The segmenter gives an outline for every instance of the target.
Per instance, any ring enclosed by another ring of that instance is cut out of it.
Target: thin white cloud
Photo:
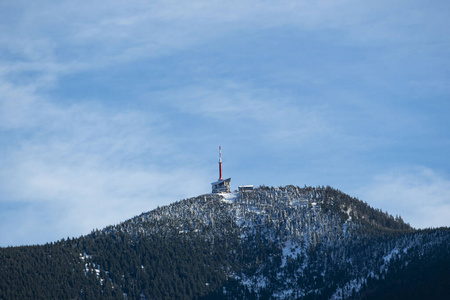
[[[165,135],[167,125],[159,116],[135,111],[119,112],[96,103],[62,106],[34,97],[32,93],[16,93],[11,90],[0,106],[0,115],[5,116],[1,124],[4,134],[1,143],[9,143],[0,149],[0,190],[2,195],[0,204],[15,207],[9,212],[17,217],[25,214],[20,226],[10,228],[9,240],[2,240],[3,245],[21,243],[21,236],[29,236],[28,243],[42,243],[51,236],[52,241],[61,238],[60,234],[75,236],[87,233],[93,228],[99,228],[122,221],[137,214],[185,197],[207,192],[203,171],[198,167],[193,170],[189,164],[176,165],[177,143]],[[49,211],[52,215],[41,219],[29,216],[30,210],[19,211],[22,206]],[[2,228],[9,228],[7,217],[0,222]],[[44,231],[50,226],[57,226],[52,235]],[[161,161],[168,160],[172,162],[162,166]]]
[[[431,169],[423,167],[407,167],[409,168],[396,169],[389,172],[376,175],[368,186],[360,189],[356,194],[360,195],[362,199],[368,202],[372,206],[387,211],[393,215],[401,215],[404,221],[417,228],[421,228],[445,226],[450,226],[450,220],[448,216],[450,215],[450,180],[444,176],[435,172]]]
[[[328,135],[332,130],[321,105],[302,105],[302,99],[295,100],[287,98],[278,92],[266,89],[257,89],[246,85],[228,81],[224,82],[219,81],[214,83],[205,83],[201,86],[192,86],[174,91],[170,91],[153,96],[183,113],[202,117],[207,120],[212,120],[226,124],[228,130],[243,128],[253,128],[252,133],[266,142],[272,143],[275,141],[287,144],[294,143],[299,144],[316,135]],[[241,131],[244,136],[250,132]],[[249,122],[254,125],[249,126]]]
[[[428,10],[422,14],[420,9],[427,9],[416,4],[409,6],[402,2],[369,4],[356,1],[283,1],[274,3],[255,1],[191,1],[184,3],[177,1],[133,1],[133,3],[121,1],[110,1],[106,7],[102,1],[62,1],[56,4],[52,1],[42,1],[38,7],[21,2],[10,4],[12,12],[16,14],[16,18],[3,26],[1,41],[14,56],[23,57],[31,69],[38,61],[40,66],[47,65],[48,70],[92,68],[149,57],[157,57],[207,42],[215,37],[248,28],[264,28],[288,26],[299,31],[341,30],[346,33],[334,42],[358,44],[386,42],[404,43],[406,39],[422,40],[433,34],[436,28],[445,28],[443,14],[438,11]],[[425,24],[420,30],[413,30],[416,24]],[[17,62],[16,68],[24,68],[23,61]]]

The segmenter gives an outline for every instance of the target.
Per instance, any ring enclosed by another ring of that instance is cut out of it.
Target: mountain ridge
[[[119,224],[106,227],[79,238],[66,240],[33,248],[12,248],[0,249],[1,261],[13,268],[24,267],[5,252],[21,252],[23,257],[47,270],[49,265],[30,253],[34,251],[61,251],[65,267],[61,267],[62,277],[58,277],[61,282],[72,282],[65,294],[76,299],[90,299],[89,296],[123,299],[169,299],[173,298],[188,299],[198,298],[213,299],[342,299],[346,298],[369,299],[375,295],[379,297],[392,274],[403,274],[405,269],[422,268],[423,264],[416,262],[426,259],[430,265],[449,265],[445,257],[449,253],[450,232],[447,228],[423,230],[413,229],[399,217],[395,217],[371,207],[366,203],[330,187],[297,187],[291,185],[279,188],[262,186],[251,191],[244,191],[227,194],[206,194],[178,201],[134,217]],[[4,283],[0,288],[0,299],[14,299],[12,290]],[[446,283],[450,276],[445,268],[438,279]],[[13,282],[3,271],[2,282]],[[437,298],[448,290],[439,286]],[[35,279],[31,274],[25,274],[25,278]],[[417,279],[404,279],[409,284]],[[67,268],[72,269],[72,273],[67,273]]]

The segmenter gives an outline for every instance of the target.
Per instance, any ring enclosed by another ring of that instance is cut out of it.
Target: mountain
[[[447,299],[450,291],[450,230],[446,228],[418,230],[412,228],[399,217],[394,217],[359,200],[330,187],[262,187],[253,190],[224,194],[208,194],[180,201],[137,216],[120,224],[94,231],[89,235],[38,246],[0,248],[0,299]]]

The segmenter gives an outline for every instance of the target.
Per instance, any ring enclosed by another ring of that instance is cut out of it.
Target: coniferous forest
[[[450,232],[448,228],[414,230],[398,216],[394,217],[359,200],[329,187],[268,187],[262,186],[252,191],[240,192],[225,195],[209,194],[183,200],[137,216],[120,224],[93,231],[89,235],[42,245],[0,248],[0,299],[447,299],[450,292]]]

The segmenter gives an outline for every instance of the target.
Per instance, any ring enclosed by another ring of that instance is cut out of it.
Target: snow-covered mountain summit
[[[263,186],[250,191],[216,194],[207,194],[173,203],[136,217],[118,225],[105,228],[103,232],[113,232],[118,230],[132,234],[143,233],[149,234],[165,232],[184,234],[196,232],[204,234],[210,232],[216,234],[227,224],[239,231],[241,236],[253,235],[257,228],[266,230],[271,240],[298,242],[302,241],[311,246],[331,240],[343,240],[351,238],[354,231],[364,236],[364,231],[392,232],[413,230],[401,218],[392,216],[370,207],[365,203],[329,187],[308,187],[302,188],[291,186],[272,188]]]
[[[427,232],[417,233],[399,217],[394,217],[330,187],[309,187],[301,188],[293,186],[271,188],[263,186],[253,190],[221,194],[208,194],[180,201],[143,214],[118,225],[109,227],[94,234],[99,235],[125,233],[139,240],[147,236],[174,237],[181,239],[202,239],[211,246],[218,243],[228,250],[227,257],[224,261],[224,270],[229,282],[215,296],[233,296],[294,299],[304,297],[341,299],[362,293],[373,280],[384,279],[392,263],[401,260],[406,262],[416,253],[411,250],[421,246],[422,251],[426,251],[426,245],[442,244],[449,240],[448,232],[431,235]]]
[[[222,194],[207,194],[179,201],[142,214],[117,225],[94,231],[90,235],[41,246],[0,249],[0,299],[42,299],[59,298],[84,299],[313,299],[446,299],[450,291],[450,229],[415,230],[402,220],[330,187],[261,187],[256,189]]]

